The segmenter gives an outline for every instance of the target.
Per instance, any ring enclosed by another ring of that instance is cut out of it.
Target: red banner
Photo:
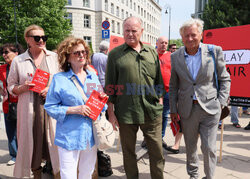
[[[223,50],[224,55],[224,59],[227,65],[227,71],[229,72],[231,79],[231,88],[230,92],[231,102],[232,105],[243,106],[250,106],[250,34],[250,25],[245,25],[243,26],[238,26],[225,28],[213,29],[204,31],[204,38],[203,42],[209,44],[213,44],[221,46]]]
[[[114,48],[118,46],[123,44],[125,42],[123,37],[113,36],[111,36],[110,39],[110,44],[109,51],[110,51]],[[149,44],[151,43],[143,42],[141,43],[145,44]]]

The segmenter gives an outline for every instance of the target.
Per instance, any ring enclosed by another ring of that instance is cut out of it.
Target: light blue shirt
[[[187,66],[190,73],[194,81],[195,81],[198,73],[201,66],[201,45],[199,45],[199,47],[198,51],[195,55],[191,55],[187,54],[186,50],[185,49],[184,54]],[[195,100],[197,99],[194,93],[193,98]]]
[[[107,61],[108,56],[105,54],[101,52],[99,53],[95,53],[92,57],[92,64],[97,71],[98,71],[98,75],[100,82],[104,88],[105,82],[105,76]]]
[[[86,79],[84,85],[82,84],[77,76],[71,69],[67,72],[61,72],[54,75],[53,79],[46,97],[46,102],[44,106],[48,114],[53,118],[57,120],[55,140],[55,145],[56,145],[68,150],[82,150],[86,149],[87,145],[91,146],[95,145],[93,134],[92,123],[92,119],[78,114],[65,114],[69,106],[76,106],[85,104],[81,94],[71,79],[72,76],[74,75],[79,82],[85,93],[87,97],[89,97],[93,89],[98,90],[98,88],[102,90],[101,85],[99,81],[97,76],[93,72],[87,71]],[[104,111],[108,108],[106,104],[102,111]]]

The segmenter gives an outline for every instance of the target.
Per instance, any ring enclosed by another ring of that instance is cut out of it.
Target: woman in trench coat
[[[26,52],[14,58],[10,70],[8,80],[8,89],[11,94],[18,96],[17,117],[17,130],[18,150],[14,172],[14,176],[19,178],[24,177],[30,177],[30,171],[32,171],[35,179],[40,179],[42,169],[41,164],[42,160],[51,161],[54,175],[56,175],[59,171],[59,165],[58,152],[57,148],[54,144],[54,140],[56,121],[48,116],[43,106],[53,74],[57,73],[59,69],[57,54],[46,49],[46,43],[47,37],[43,29],[39,26],[35,25],[31,25],[25,29],[24,35],[28,48]],[[38,94],[28,89],[34,86],[31,81],[35,73],[36,69],[40,69],[49,73],[50,73],[49,81],[45,89],[44,89]]]

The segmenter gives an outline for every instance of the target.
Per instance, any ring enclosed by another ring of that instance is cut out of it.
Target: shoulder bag
[[[100,119],[98,120],[92,121],[93,126],[93,130],[95,142],[97,146],[100,150],[105,150],[112,147],[114,143],[115,139],[115,132],[111,123],[106,119],[105,112],[102,112],[100,115]],[[84,92],[75,76],[70,77],[81,94],[84,101],[85,103],[88,99]]]
[[[214,71],[216,86],[218,94],[219,94],[219,86],[218,82],[217,71],[215,59],[214,50],[213,52],[214,46],[210,44],[208,44],[208,50],[211,55],[213,59],[214,65]],[[228,116],[230,112],[229,108],[228,106],[224,106],[224,108],[222,108],[220,119],[221,120],[222,120]]]

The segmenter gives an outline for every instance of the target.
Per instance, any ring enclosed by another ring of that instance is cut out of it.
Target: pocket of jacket
[[[216,98],[217,96],[217,92],[213,92],[213,93],[208,94],[206,98],[209,99]]]

